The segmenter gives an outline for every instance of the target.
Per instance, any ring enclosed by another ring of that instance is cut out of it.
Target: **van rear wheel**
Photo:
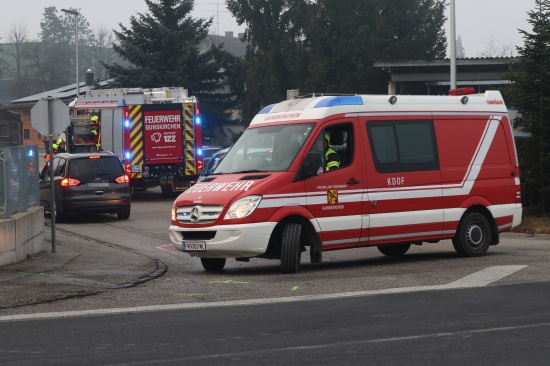
[[[281,255],[281,272],[286,273],[297,273],[300,265],[301,251],[301,245],[300,240],[302,228],[300,224],[293,223],[289,223],[285,225],[282,238]]]
[[[201,262],[203,267],[206,271],[213,272],[217,272],[222,271],[226,263],[226,258],[201,258]]]
[[[458,227],[456,235],[452,240],[454,248],[459,255],[465,257],[476,257],[485,254],[489,247],[491,240],[491,231],[489,223],[486,217],[479,213],[470,213],[461,220]]]
[[[379,251],[383,254],[387,256],[392,256],[394,257],[403,255],[410,249],[411,245],[410,243],[401,243],[403,244],[398,244],[378,245],[377,247]]]

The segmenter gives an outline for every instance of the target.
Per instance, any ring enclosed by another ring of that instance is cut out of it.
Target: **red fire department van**
[[[520,224],[522,213],[518,160],[507,110],[501,94],[495,90],[484,94],[439,96],[384,96],[380,95],[326,96],[288,100],[262,109],[212,174],[180,195],[173,204],[170,235],[176,249],[199,258],[207,271],[218,271],[224,268],[227,258],[246,261],[254,257],[280,259],[282,272],[294,273],[299,270],[301,254],[309,248],[311,263],[321,262],[324,251],[373,246],[385,255],[398,256],[405,254],[411,246],[451,239],[458,255],[470,257],[483,255],[490,245],[499,244],[499,234]],[[326,170],[326,157],[337,153],[338,168]],[[332,151],[323,151],[323,141],[327,136]]]

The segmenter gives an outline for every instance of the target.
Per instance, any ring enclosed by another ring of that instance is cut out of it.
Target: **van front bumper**
[[[270,237],[276,224],[275,222],[263,222],[261,223],[235,225],[221,225],[209,227],[196,228],[183,228],[172,224],[169,228],[171,241],[176,249],[197,257],[212,258],[237,258],[256,257],[266,252]],[[189,242],[204,242],[206,251],[183,251],[182,247],[186,237],[188,232]],[[201,240],[201,232],[215,233],[211,239]]]

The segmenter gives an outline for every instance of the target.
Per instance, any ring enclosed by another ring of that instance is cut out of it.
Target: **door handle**
[[[355,184],[359,184],[360,182],[360,181],[353,178],[351,179],[346,183],[351,185]]]

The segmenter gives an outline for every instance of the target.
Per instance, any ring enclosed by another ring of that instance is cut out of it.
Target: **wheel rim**
[[[470,246],[474,248],[478,248],[478,247],[482,246],[484,239],[484,233],[481,227],[477,224],[473,224],[468,227],[468,229],[466,235],[467,241]]]

